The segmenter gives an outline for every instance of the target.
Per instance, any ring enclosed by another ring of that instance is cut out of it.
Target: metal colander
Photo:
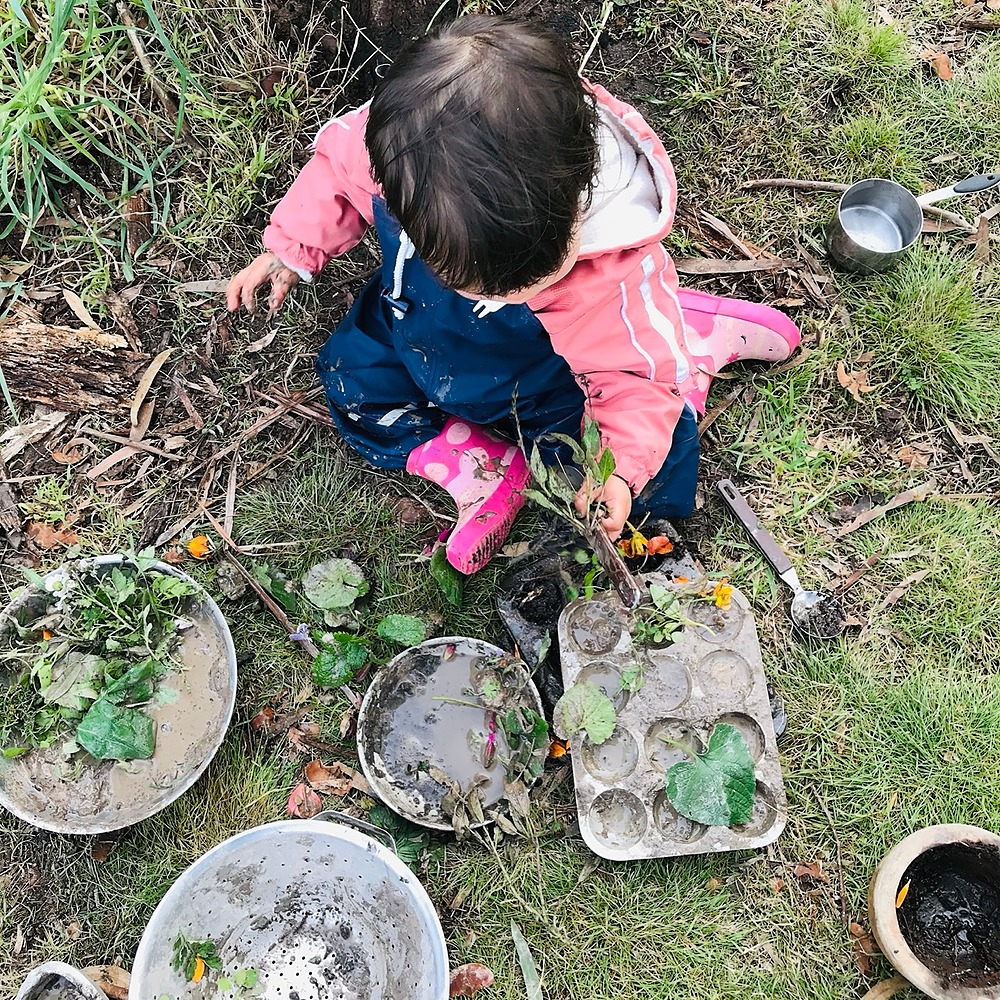
[[[181,875],[157,906],[142,936],[132,971],[129,1000],[155,1000],[164,995],[192,1000],[235,1000],[238,992],[218,989],[220,975],[231,979],[239,969],[254,969],[259,976],[254,996],[266,1000],[440,1000],[448,998],[448,964],[443,932],[431,901],[413,873],[391,851],[363,833],[322,820],[331,816],[392,840],[383,831],[337,813],[325,812],[310,820],[281,821],[264,825],[229,838],[200,858]],[[172,945],[179,932],[191,940],[213,940],[224,968],[193,985],[171,968]]]

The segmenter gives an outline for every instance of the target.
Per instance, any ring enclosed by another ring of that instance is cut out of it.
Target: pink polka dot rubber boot
[[[439,484],[453,497],[458,508],[458,521],[446,540],[446,553],[449,563],[464,574],[472,574],[486,565],[505,539],[524,501],[523,490],[529,479],[527,463],[519,448],[478,426],[450,417],[439,435],[411,452],[406,463],[407,471]]]
[[[800,342],[801,333],[792,320],[778,310],[766,305],[712,295],[701,291],[680,289],[678,295],[685,326],[685,340],[700,369],[694,373],[696,388],[685,395],[700,412],[704,412],[707,395],[714,375],[729,363],[742,360],[779,362],[787,359]]]

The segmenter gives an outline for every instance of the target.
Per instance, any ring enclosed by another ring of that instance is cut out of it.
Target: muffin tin
[[[603,744],[593,745],[581,734],[571,744],[580,829],[585,842],[597,855],[614,860],[666,857],[760,848],[774,841],[786,826],[787,808],[755,622],[744,595],[733,589],[729,610],[719,609],[711,600],[685,599],[683,615],[704,625],[701,629],[686,625],[678,642],[661,647],[640,647],[631,637],[636,615],[626,610],[612,591],[570,603],[560,616],[558,632],[563,680],[567,688],[579,680],[591,681],[606,692],[615,705],[617,720],[613,735]],[[756,788],[752,817],[744,827],[706,827],[678,814],[666,797],[666,772],[686,754],[660,739],[662,735],[702,752],[716,723],[730,723],[743,734],[755,762]],[[641,661],[646,675],[639,691],[623,690],[621,673]],[[677,586],[670,577],[653,573],[640,578],[670,588]]]

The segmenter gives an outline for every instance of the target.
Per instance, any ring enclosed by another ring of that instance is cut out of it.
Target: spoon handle
[[[732,481],[726,479],[718,482],[717,487],[727,505],[746,530],[767,560],[782,579],[794,567],[787,555],[780,547],[769,531],[760,524],[758,517]]]

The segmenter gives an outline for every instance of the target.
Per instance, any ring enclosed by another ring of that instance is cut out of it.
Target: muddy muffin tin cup
[[[684,626],[679,641],[665,646],[641,646],[631,639],[636,615],[626,610],[612,591],[572,602],[562,611],[558,631],[563,679],[566,688],[581,680],[592,682],[612,698],[617,714],[616,728],[605,744],[593,745],[581,734],[571,742],[571,753],[581,834],[593,853],[614,860],[666,857],[760,848],[774,841],[786,826],[787,808],[755,621],[744,596],[734,588],[728,611],[703,598],[686,601],[682,614],[705,627]],[[755,763],[756,789],[751,819],[744,827],[707,827],[678,814],[665,794],[667,771],[687,755],[661,737],[703,752],[715,724],[730,723],[744,736]],[[645,674],[641,688],[633,693],[622,688],[622,673],[640,663]],[[642,582],[675,587],[670,577],[648,573]]]

